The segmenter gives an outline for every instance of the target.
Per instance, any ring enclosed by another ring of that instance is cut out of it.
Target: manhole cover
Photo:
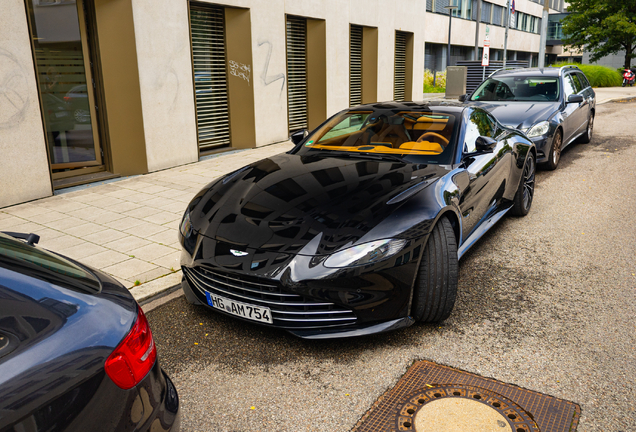
[[[417,392],[407,398],[407,403],[397,404],[396,427],[398,431],[436,432],[440,431],[453,432],[477,431],[484,432],[524,432],[539,431],[538,427],[529,414],[524,412],[521,407],[501,395],[485,389],[470,386],[458,385],[444,385],[430,386]]]
[[[425,361],[415,363],[398,382],[395,387],[387,391],[362,418],[354,428],[355,432],[386,432],[401,431],[424,432],[442,431],[501,432],[572,432],[576,430],[580,414],[580,407],[573,403],[459,370]]]

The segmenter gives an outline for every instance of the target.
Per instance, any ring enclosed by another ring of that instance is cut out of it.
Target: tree
[[[573,12],[562,20],[564,37],[563,43],[580,49],[584,49],[591,52],[590,60],[594,62],[607,55],[625,51],[625,67],[630,68],[632,58],[636,58],[636,0],[569,0],[568,11]]]

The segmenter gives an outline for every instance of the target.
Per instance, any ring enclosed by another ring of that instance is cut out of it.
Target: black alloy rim
[[[535,165],[534,158],[530,155],[528,158],[524,168],[523,177],[523,201],[524,209],[529,209],[532,202],[534,192],[535,178]]]
[[[553,148],[553,162],[555,166],[558,162],[560,158],[561,148],[561,143],[562,139],[560,133],[557,133],[554,138]]]

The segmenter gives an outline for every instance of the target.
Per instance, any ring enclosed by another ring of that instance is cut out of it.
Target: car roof
[[[490,76],[522,76],[533,75],[557,77],[567,70],[575,70],[581,72],[579,68],[575,66],[571,65],[572,66],[552,67],[548,67],[540,68],[536,67],[532,68],[520,68],[501,70],[496,71]]]
[[[385,110],[408,111],[415,111],[430,110],[434,109],[438,111],[453,113],[461,113],[467,106],[457,101],[420,101],[416,102],[386,101],[360,105],[349,108],[349,111],[366,111]]]

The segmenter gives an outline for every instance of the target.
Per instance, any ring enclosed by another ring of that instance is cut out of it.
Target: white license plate
[[[270,309],[265,307],[256,306],[236,301],[207,292],[206,293],[207,301],[209,305],[215,308],[223,310],[231,314],[252,320],[271,324],[273,323]]]

